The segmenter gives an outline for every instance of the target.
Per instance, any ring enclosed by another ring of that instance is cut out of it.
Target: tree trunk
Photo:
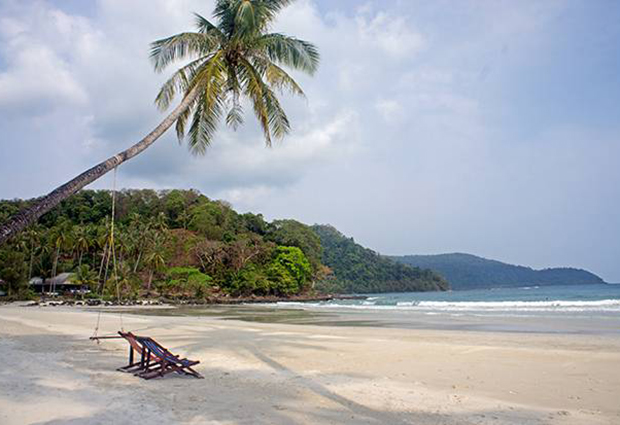
[[[29,270],[29,275],[28,279],[30,283],[30,281],[32,277],[32,273],[34,256],[34,251],[32,248],[30,253]]]
[[[98,276],[98,280],[101,280],[101,276],[103,271],[103,268],[105,261],[107,250],[108,244],[106,241],[106,243],[104,246],[104,248],[101,263]]]
[[[60,245],[57,245],[57,247],[54,261],[52,269],[52,278],[56,277],[58,261],[60,253]]]
[[[0,226],[0,246],[11,237],[16,234],[34,222],[41,216],[78,191],[128,160],[139,154],[151,145],[163,134],[168,130],[184,110],[189,106],[198,94],[198,89],[194,88],[170,114],[151,132],[138,143],[91,168],[39,199],[30,207],[21,211],[6,223]]]
[[[149,278],[147,286],[147,295],[150,295],[151,286],[154,273],[155,272],[151,269],[150,271]]]
[[[141,258],[142,253],[142,249],[139,249],[138,254],[138,256],[135,264],[133,270],[134,273],[136,273],[139,266],[139,265]]]

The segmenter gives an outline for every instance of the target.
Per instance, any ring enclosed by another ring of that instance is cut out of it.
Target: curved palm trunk
[[[20,212],[6,223],[0,226],[0,246],[8,239],[34,222],[41,216],[78,191],[128,160],[139,154],[151,145],[163,134],[167,131],[180,115],[192,102],[198,94],[198,90],[194,88],[170,114],[151,132],[139,142],[127,149],[113,156],[84,172],[36,201],[34,205]]]

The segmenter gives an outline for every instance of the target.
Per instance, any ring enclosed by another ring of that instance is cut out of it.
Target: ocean
[[[521,332],[564,333],[609,334],[620,335],[620,285],[601,284],[562,286],[528,286],[516,288],[481,289],[464,291],[409,293],[364,294],[366,299],[345,300],[313,303],[299,303],[281,302],[273,306],[285,309],[297,308],[312,312],[325,312],[338,315],[343,322],[357,323],[390,327]]]
[[[506,314],[559,313],[610,314],[620,314],[620,285],[600,284],[590,284],[586,285],[554,286],[529,286],[514,288],[483,289],[441,292],[421,292],[370,294],[364,294],[367,299],[342,300],[314,303],[277,303],[282,306],[302,305],[307,307],[378,310],[405,310],[434,313],[491,313]]]
[[[269,323],[282,323],[294,325],[371,327],[384,327],[388,328],[509,332],[604,335],[620,337],[620,285],[590,284],[586,285],[526,287],[444,292],[366,294],[362,299],[336,300],[326,302],[282,302],[271,304],[253,304],[230,306],[183,306],[165,309],[122,309],[128,313],[143,315],[174,316],[206,316],[229,320]]]

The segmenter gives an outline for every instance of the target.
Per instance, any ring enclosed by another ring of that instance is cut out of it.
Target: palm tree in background
[[[287,92],[303,96],[303,90],[283,68],[288,67],[311,75],[318,69],[319,55],[315,46],[306,41],[270,31],[277,14],[295,0],[217,0],[214,12],[215,24],[196,14],[196,32],[184,32],[152,43],[151,57],[156,71],[160,72],[176,62],[184,60],[189,62],[175,72],[163,86],[156,98],[156,104],[162,110],[168,109],[177,95],[183,96],[181,101],[159,125],[138,143],[91,168],[38,200],[32,206],[23,210],[0,227],[0,244],[35,221],[42,215],[79,190],[140,153],[150,146],[174,124],[180,141],[187,136],[190,152],[201,155],[211,143],[221,120],[234,129],[243,123],[243,99],[247,100],[261,126],[267,146],[275,139],[280,139],[290,131],[289,120],[275,93]]]
[[[78,268],[82,266],[82,262],[84,254],[87,254],[91,247],[91,233],[89,229],[85,226],[81,225],[76,228],[74,233],[74,247],[76,254],[78,258]]]
[[[39,244],[39,239],[40,235],[37,229],[31,227],[25,234],[25,238],[27,242],[29,258],[28,275],[28,282],[32,278],[33,266],[35,255],[40,247]]]

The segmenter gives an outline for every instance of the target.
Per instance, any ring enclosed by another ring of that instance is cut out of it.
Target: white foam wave
[[[447,301],[418,301],[398,302],[394,305],[378,305],[372,302],[365,302],[361,304],[317,303],[304,303],[288,302],[276,303],[280,306],[294,306],[324,308],[351,309],[404,310],[418,311],[461,312],[491,312],[495,311],[518,312],[544,312],[548,311],[567,312],[620,312],[620,299],[605,299],[607,300],[587,301],[548,300],[542,301],[470,301],[453,302]]]

